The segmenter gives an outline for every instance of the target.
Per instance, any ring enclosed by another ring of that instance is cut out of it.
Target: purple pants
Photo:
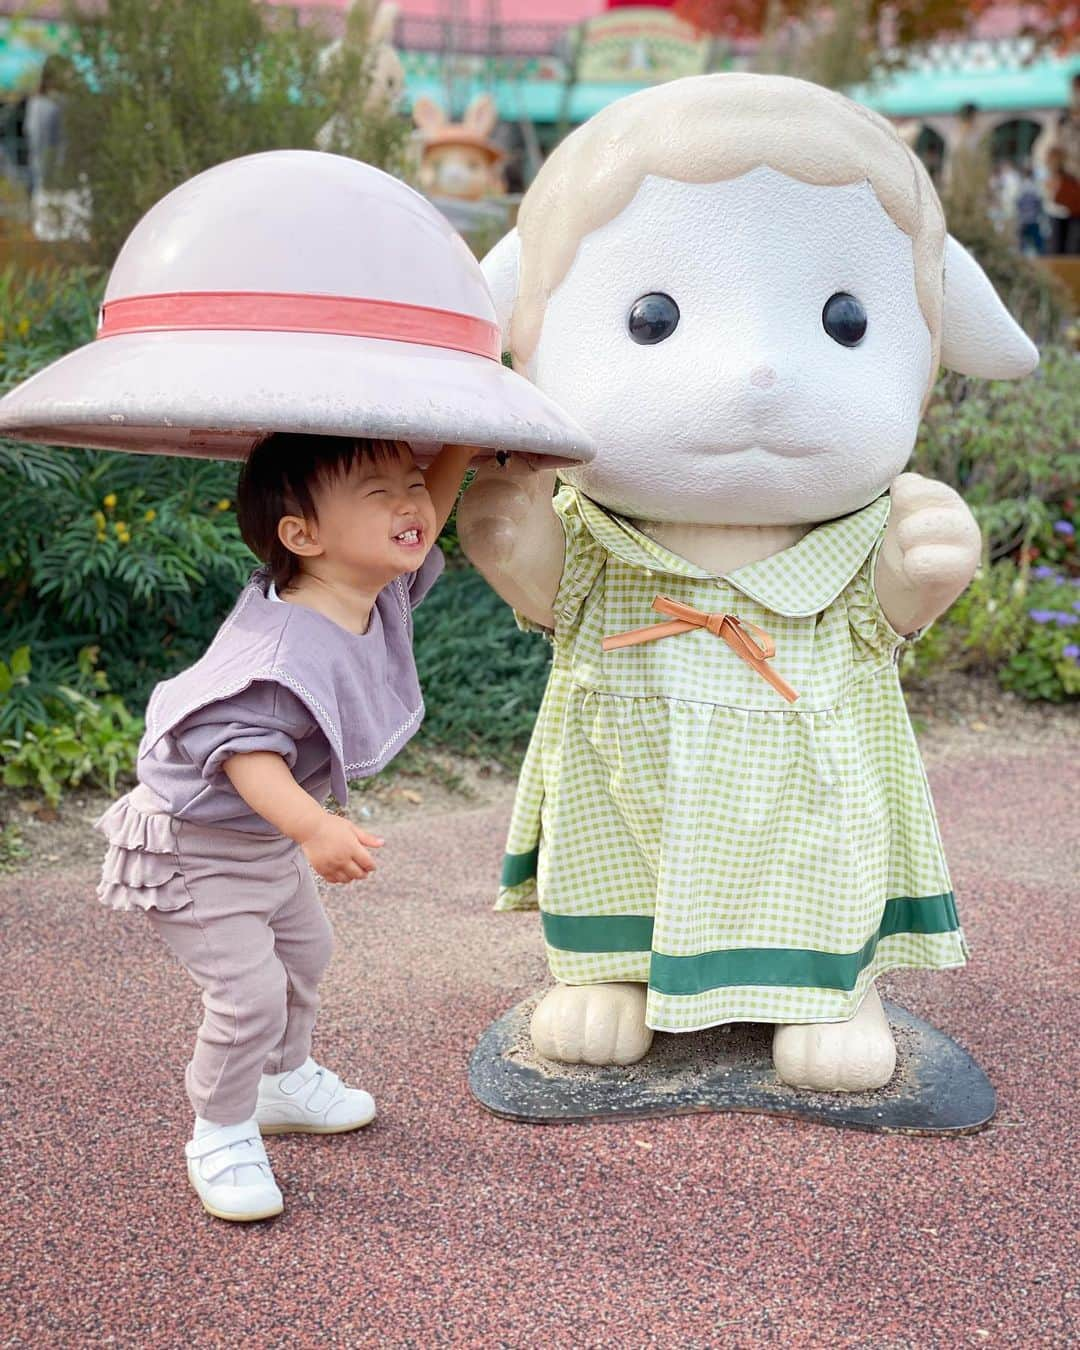
[[[240,1123],[254,1114],[260,1075],[296,1069],[308,1058],[319,1000],[318,987],[332,951],[332,932],[306,859],[296,844],[284,837],[267,839],[232,831],[174,822],[175,853],[190,902],[176,909],[147,908],[148,920],[201,988],[204,1016],[186,1075],[187,1094],[197,1115],[218,1124]]]

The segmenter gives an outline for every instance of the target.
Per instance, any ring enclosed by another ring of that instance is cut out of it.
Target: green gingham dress
[[[518,785],[497,909],[540,908],[551,973],[564,984],[623,981],[648,983],[647,1025],[676,1033],[731,1021],[824,1022],[850,1019],[871,981],[889,968],[956,968],[967,960],[929,790],[899,686],[896,658],[903,639],[889,626],[876,599],[872,573],[889,511],[888,496],[847,517],[816,527],[790,549],[719,578],[681,558],[570,487],[554,499],[568,542],[557,602],[553,667]],[[772,666],[800,695],[791,705],[722,640],[700,629],[604,653],[601,639],[662,620],[651,609],[656,594],[758,625],[776,641]]]

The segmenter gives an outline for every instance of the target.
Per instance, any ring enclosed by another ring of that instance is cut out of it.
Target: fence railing
[[[509,22],[427,16],[399,15],[395,29],[394,44],[405,50],[491,55],[527,56],[557,53],[566,40],[567,26],[549,23]],[[331,37],[339,36],[343,29],[346,14],[342,8],[323,5],[316,1],[311,3],[281,4],[279,21],[315,22]],[[0,0],[0,17],[62,21],[70,13],[64,0],[37,0],[30,6],[26,0]],[[79,8],[89,15],[102,7],[101,0],[79,0]]]

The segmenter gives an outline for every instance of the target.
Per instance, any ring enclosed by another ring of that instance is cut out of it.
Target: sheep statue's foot
[[[631,983],[610,983],[578,986],[557,985],[544,996],[533,1013],[530,1026],[533,1045],[537,1053],[547,1059],[572,1064],[582,1063],[600,1066],[633,1064],[644,1056],[652,1045],[653,1031],[645,1025],[646,985]]]
[[[773,1063],[779,1078],[791,1087],[818,1092],[865,1092],[881,1088],[892,1078],[896,1065],[896,1045],[876,988],[871,985],[855,1015],[848,1022],[820,1024],[782,1025],[775,1029],[772,1045]]]

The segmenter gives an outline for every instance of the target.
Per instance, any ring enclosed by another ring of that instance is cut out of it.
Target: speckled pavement
[[[268,1145],[288,1206],[282,1219],[241,1229],[205,1217],[185,1183],[181,1149],[189,1118],[180,1078],[198,1016],[196,994],[139,917],[106,914],[93,900],[96,858],[79,870],[0,877],[4,1033],[0,1064],[0,1346],[122,1346],[709,1347],[774,1345],[820,1347],[1070,1346],[1080,1338],[1076,1004],[1080,761],[1061,749],[940,764],[931,774],[974,960],[965,972],[891,977],[888,993],[956,1038],[989,1070],[999,1092],[998,1122],[983,1135],[945,1140],[874,1136],[768,1117],[712,1115],[570,1127],[527,1127],[490,1117],[466,1093],[466,1059],[484,1026],[545,978],[535,917],[489,913],[506,805],[390,825],[377,880],[328,894],[338,936],[315,1053],[375,1091],[381,1114],[358,1136],[273,1138]]]

